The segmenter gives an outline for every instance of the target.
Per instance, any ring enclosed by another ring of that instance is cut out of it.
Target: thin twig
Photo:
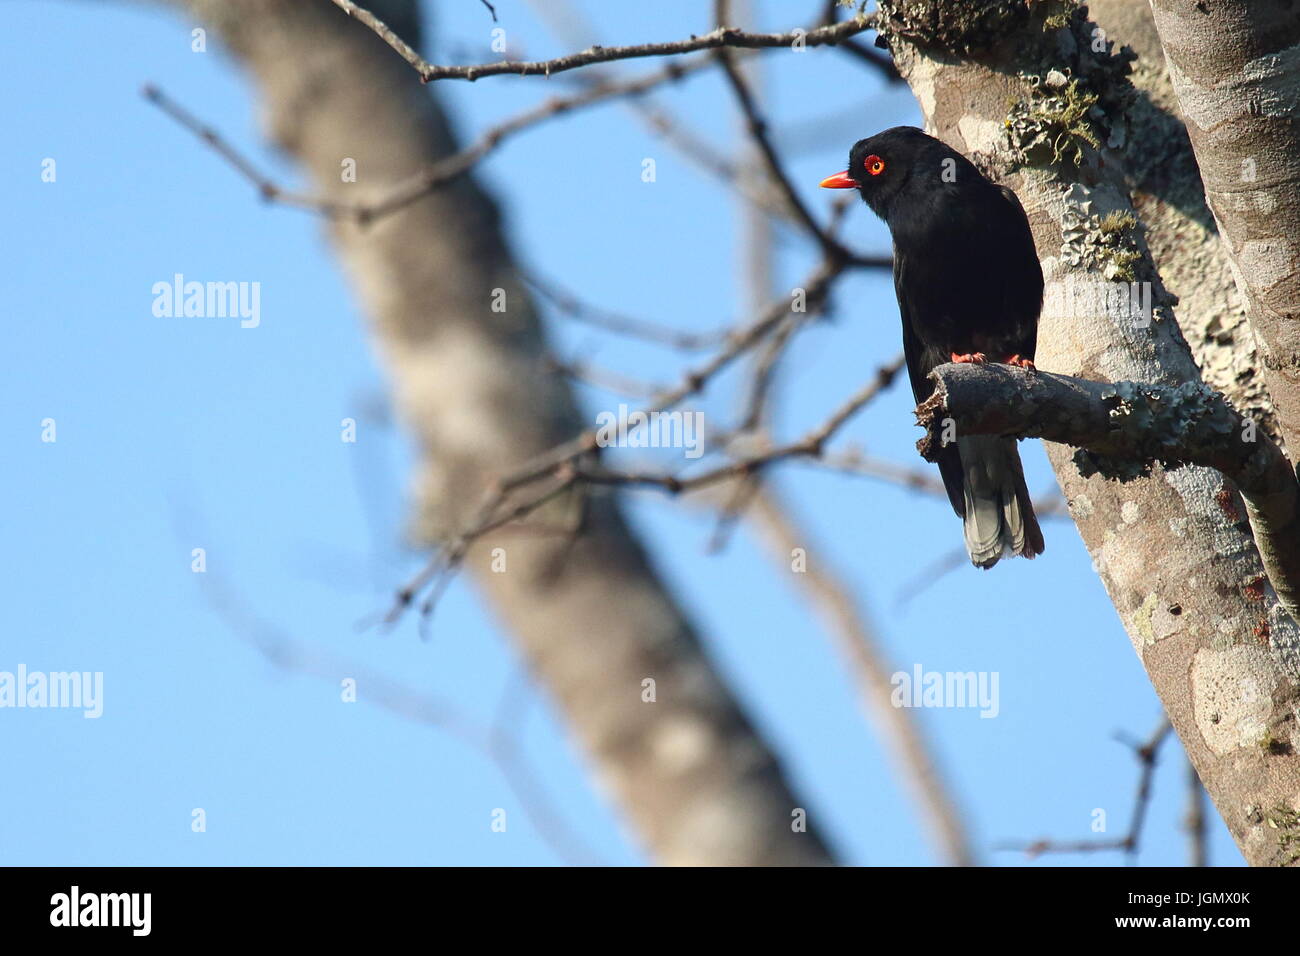
[[[550,280],[545,280],[530,272],[524,272],[523,277],[532,288],[555,306],[559,311],[573,320],[624,336],[658,344],[682,351],[696,351],[714,347],[726,341],[730,333],[726,329],[703,333],[681,331],[656,323],[593,306],[580,300],[576,295]]]
[[[489,128],[472,145],[439,160],[394,184],[383,194],[368,202],[342,201],[284,190],[213,130],[151,83],[142,88],[144,96],[213,149],[255,186],[263,199],[317,212],[332,218],[349,218],[361,223],[369,223],[401,209],[462,176],[499,147],[506,139],[559,115],[621,97],[638,97],[665,83],[675,81],[706,68],[713,63],[709,58],[697,58],[665,67],[628,80],[596,82],[585,87],[581,93],[565,97],[553,97],[534,107]]]
[[[580,479],[596,484],[656,487],[674,494],[692,491],[729,480],[754,474],[775,464],[792,458],[820,456],[826,443],[855,415],[893,382],[904,364],[901,356],[880,368],[872,379],[838,408],[827,420],[798,439],[690,476],[651,471],[620,471],[597,465],[574,464],[574,470]]]
[[[682,62],[674,62],[662,68],[628,80],[604,81],[588,85],[581,93],[566,97],[554,97],[487,130],[472,145],[435,163],[394,186],[388,194],[358,211],[362,219],[374,219],[401,208],[466,173],[508,138],[559,115],[618,98],[636,98],[668,82],[674,82],[706,68],[709,64],[706,57]]]
[[[474,519],[442,548],[415,577],[399,590],[394,604],[385,617],[386,624],[395,622],[426,587],[433,586],[420,611],[426,618],[474,542],[486,534],[528,516],[574,484],[653,487],[675,494],[701,489],[732,478],[752,475],[777,463],[794,458],[819,456],[827,442],[857,413],[893,382],[903,365],[902,355],[878,370],[874,378],[841,405],[824,423],[808,432],[803,438],[686,478],[664,472],[612,470],[594,461],[592,454],[597,448],[594,431],[552,450],[534,462],[499,481],[487,491]],[[514,492],[548,478],[549,484],[503,511]],[[654,409],[644,412],[648,421],[654,411],[662,411],[684,398],[671,396],[654,404]]]
[[[739,520],[760,490],[763,478],[756,474],[748,474],[735,482],[730,495],[719,512],[713,532],[706,546],[706,552],[710,554],[719,554],[724,550]]]
[[[773,48],[794,48],[797,43],[810,47],[835,44],[870,29],[874,22],[874,15],[862,15],[843,22],[810,30],[801,29],[783,33],[766,34],[748,33],[730,28],[718,28],[708,33],[683,40],[612,47],[594,46],[582,51],[546,61],[500,61],[493,63],[459,66],[439,66],[427,62],[377,17],[351,0],[332,0],[335,4],[373,31],[413,68],[424,83],[444,79],[461,79],[472,81],[485,77],[504,74],[549,76],[593,64],[644,57],[676,55],[725,47],[754,49]]]
[[[653,405],[639,411],[647,418],[653,413],[669,410],[687,398],[703,391],[710,381],[764,339],[790,313],[791,303],[786,299],[778,299],[771,304],[761,316],[749,325],[729,335],[727,345],[708,360],[684,373],[680,383],[663,394]],[[556,467],[599,449],[595,429],[589,429],[569,441],[559,445],[525,463],[499,481],[492,493],[500,500],[511,491],[532,483],[554,472]],[[846,268],[845,262],[823,262],[807,277],[799,288],[804,294],[805,307],[810,310],[821,307],[829,293],[832,284]]]
[[[890,84],[903,83],[903,78],[890,56],[873,47],[867,46],[857,40],[847,40],[838,45],[839,49],[871,67],[876,71]],[[829,25],[837,22],[837,15],[841,6],[837,0],[829,0],[823,18],[823,24]]]
[[[760,426],[775,376],[776,367],[794,334],[807,320],[807,314],[797,314],[789,317],[768,340],[763,351],[756,359],[750,382],[748,396],[745,403],[745,411],[739,427],[739,431],[752,431]]]
[[[570,379],[619,395],[644,399],[654,399],[664,390],[659,386],[626,376],[620,373],[600,368],[589,362],[577,359],[564,360],[554,357],[545,358],[547,368]]]
[[[541,837],[561,859],[572,865],[602,865],[604,861],[565,820],[559,806],[552,800],[528,758],[519,727],[487,729],[461,713],[453,705],[431,694],[413,689],[356,663],[289,637],[281,628],[253,614],[221,577],[209,571],[204,577],[203,594],[215,611],[227,622],[234,634],[283,671],[323,679],[337,688],[342,678],[355,680],[359,698],[409,721],[440,729],[468,744],[494,763]]]
[[[796,218],[817,241],[828,258],[851,259],[852,255],[820,225],[800,196],[787,175],[767,133],[767,124],[760,112],[748,84],[727,49],[721,47],[716,53],[743,113],[751,136],[765,162],[769,176],[794,213]]]
[[[425,620],[430,616],[439,598],[449,583],[452,574],[458,567],[475,540],[488,533],[527,516],[568,489],[576,478],[571,474],[563,474],[540,494],[500,514],[495,513],[495,495],[488,496],[494,507],[489,513],[486,506],[480,510],[480,519],[470,531],[453,538],[398,594],[397,601],[384,622],[393,624],[401,613],[426,586],[434,585],[421,607],[421,615]]]
[[[1129,745],[1140,764],[1141,770],[1128,831],[1120,838],[1104,840],[1059,841],[1044,839],[1027,843],[1002,843],[995,849],[1018,850],[1032,858],[1048,853],[1081,853],[1111,851],[1123,851],[1131,863],[1135,861],[1140,847],[1140,841],[1150,802],[1159,749],[1172,731],[1172,725],[1163,716],[1156,729],[1145,742],[1133,742],[1120,735],[1119,739]]]
[[[623,98],[622,103],[657,136],[662,139],[696,167],[716,178],[741,195],[753,205],[783,220],[791,220],[792,211],[767,190],[756,189],[745,174],[745,166],[724,156],[693,131],[681,120],[648,97]],[[560,41],[569,46],[592,46],[600,39],[591,26],[569,0],[530,0],[538,15],[547,22]],[[613,76],[617,65],[597,65],[571,74],[579,84],[589,84]],[[742,49],[735,51],[737,57],[746,57],[759,51]]]
[[[350,211],[348,204],[324,200],[283,189],[259,171],[251,162],[220,136],[212,127],[208,126],[169,97],[154,84],[146,84],[141,91],[145,98],[209,146],[241,175],[253,185],[264,200],[314,211],[331,216],[341,215]]]

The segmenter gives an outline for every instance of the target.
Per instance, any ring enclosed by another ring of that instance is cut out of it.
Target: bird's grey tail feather
[[[990,569],[1006,553],[1032,558],[1044,551],[1044,542],[1027,490],[1015,439],[989,436],[968,436],[957,440],[961,460],[964,502],[964,533],[967,550],[973,565]]]

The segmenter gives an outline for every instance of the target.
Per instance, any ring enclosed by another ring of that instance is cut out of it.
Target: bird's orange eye
[[[867,157],[864,162],[864,166],[870,175],[874,176],[878,176],[883,173],[886,164],[882,158],[874,154]]]

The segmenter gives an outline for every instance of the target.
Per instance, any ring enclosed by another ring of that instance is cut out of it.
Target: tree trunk
[[[1140,136],[1128,99],[1133,91],[1119,60],[1095,48],[1097,27],[1076,13],[1067,21],[1045,22],[1041,7],[1026,16],[1001,17],[1007,5],[936,0],[882,0],[882,30],[934,133],[1016,189],[1030,219],[1048,290],[1039,332],[1038,365],[1046,370],[1100,381],[1137,381],[1173,386],[1201,378],[1140,230],[1134,227],[1125,149],[1130,137]],[[1073,516],[1130,639],[1194,765],[1247,860],[1260,866],[1295,863],[1299,836],[1300,765],[1297,705],[1300,701],[1300,628],[1281,611],[1265,579],[1239,494],[1216,472],[1195,466],[1163,471],[1124,484],[1080,476],[1067,447],[1048,445],[1048,453]],[[1080,301],[1076,293],[1105,288],[1110,278],[1128,278],[1151,281],[1153,317],[1148,323],[1115,296]]]
[[[1292,4],[1244,0],[1193,3],[1186,0],[1154,0],[1151,4],[1169,71],[1214,216],[1240,288],[1248,303],[1250,320],[1262,352],[1266,380],[1290,449],[1300,449],[1300,124],[1300,17]]]

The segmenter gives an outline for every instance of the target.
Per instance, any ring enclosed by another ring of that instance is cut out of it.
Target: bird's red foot
[[[1032,371],[1036,370],[1036,366],[1032,360],[1021,356],[1017,353],[1006,358],[1002,364],[1015,366]]]
[[[951,355],[951,361],[955,363],[963,363],[982,364],[988,361],[985,353],[979,352],[960,354],[953,352]]]

